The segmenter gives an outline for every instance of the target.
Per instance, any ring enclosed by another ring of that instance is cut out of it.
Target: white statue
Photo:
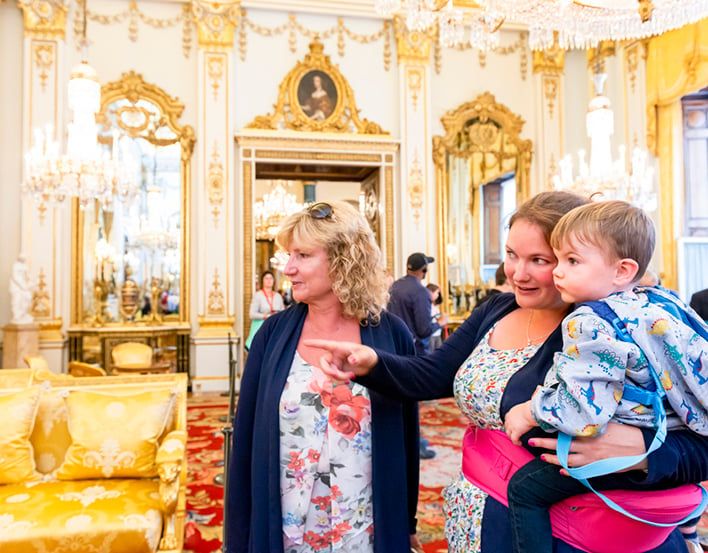
[[[9,288],[11,299],[12,324],[30,324],[35,321],[31,313],[32,299],[34,286],[29,278],[25,256],[21,253],[17,261],[13,263]]]

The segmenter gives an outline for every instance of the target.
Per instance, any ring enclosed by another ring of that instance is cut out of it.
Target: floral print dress
[[[280,433],[280,483],[285,553],[300,553],[345,551],[349,553],[373,553],[372,463],[371,458],[371,405],[368,390],[358,384],[332,386],[332,382],[317,368],[307,363],[296,352],[279,405]]]
[[[460,409],[470,420],[472,424],[480,428],[495,429],[504,429],[499,410],[502,396],[508,381],[538,350],[539,344],[511,350],[496,350],[490,347],[488,341],[494,330],[493,326],[459,369],[454,382],[454,397]],[[467,481],[461,473],[459,477],[443,490],[446,518],[445,529],[449,553],[475,553],[480,551],[481,525],[482,517],[487,494]]]

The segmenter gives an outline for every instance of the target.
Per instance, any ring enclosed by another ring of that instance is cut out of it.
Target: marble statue
[[[9,287],[11,299],[11,310],[12,318],[10,322],[17,325],[30,324],[34,322],[31,311],[34,285],[30,280],[25,256],[21,254],[16,262],[13,263]]]

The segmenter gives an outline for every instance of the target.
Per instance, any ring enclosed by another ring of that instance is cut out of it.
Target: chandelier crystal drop
[[[654,189],[654,169],[649,164],[648,152],[638,147],[633,148],[628,165],[625,145],[618,147],[619,153],[617,160],[612,159],[610,140],[614,130],[614,118],[609,99],[602,92],[607,75],[603,73],[596,73],[593,78],[596,94],[590,103],[586,117],[587,134],[591,142],[590,157],[587,161],[584,149],[578,152],[579,164],[578,175],[573,177],[573,164],[571,155],[564,156],[559,163],[558,173],[552,177],[553,189],[567,190],[596,199],[614,199],[627,201],[649,212],[655,211],[657,207],[657,198]]]
[[[557,44],[563,49],[586,49],[594,47],[601,41],[608,40],[621,41],[655,36],[708,17],[708,0],[482,0],[478,0],[479,9],[470,9],[463,12],[453,6],[453,1],[429,0],[375,0],[375,6],[378,13],[387,17],[397,13],[405,14],[409,30],[424,30],[437,23],[440,27],[441,41],[445,46],[455,46],[463,43],[467,34],[471,46],[487,50],[499,39],[494,37],[503,23],[507,22],[526,26],[529,31],[529,47],[534,50],[545,50]],[[447,30],[444,40],[442,34],[444,25],[449,29],[449,23],[444,22],[447,9],[459,13],[459,22],[455,18],[455,25],[460,29],[453,33]]]
[[[40,208],[46,208],[48,204],[58,204],[68,197],[78,197],[82,210],[92,200],[99,200],[104,208],[110,209],[114,198],[124,201],[130,200],[139,192],[136,163],[120,159],[119,134],[115,128],[112,135],[113,146],[111,155],[103,151],[98,141],[98,133],[95,116],[100,108],[101,87],[95,71],[86,60],[85,10],[86,2],[84,1],[84,26],[82,44],[83,60],[72,69],[68,85],[68,106],[73,116],[67,127],[66,153],[62,155],[60,143],[56,138],[54,126],[48,125],[42,130],[34,130],[33,145],[25,155],[25,177],[22,190],[31,195]]]

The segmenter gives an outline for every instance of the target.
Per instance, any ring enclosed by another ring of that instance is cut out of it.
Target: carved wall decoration
[[[632,93],[636,92],[636,85],[638,66],[639,68],[640,51],[641,45],[637,43],[626,50],[626,71],[629,77],[630,87]]]
[[[224,167],[218,151],[218,143],[215,142],[209,165],[208,188],[208,194],[209,202],[212,207],[212,214],[215,226],[217,225],[223,200],[224,192]]]
[[[409,203],[416,226],[420,226],[423,204],[424,182],[423,173],[418,152],[416,149],[413,159],[408,179],[408,193]]]
[[[565,52],[555,41],[554,44],[551,48],[545,50],[533,52],[533,73],[554,74],[559,75],[564,73]]]
[[[492,53],[503,56],[519,53],[520,69],[520,75],[522,80],[526,80],[528,69],[528,61],[527,34],[525,31],[519,33],[517,40],[511,44],[504,46],[495,46],[488,51],[479,50],[478,55],[478,61],[480,68],[485,68],[487,64],[488,54]],[[438,37],[435,41],[434,48],[434,65],[436,74],[440,74],[442,70],[442,47]],[[455,46],[456,50],[463,51],[475,48],[469,42]]]
[[[558,99],[558,77],[554,75],[551,76],[544,76],[543,81],[543,85],[544,95],[546,99],[548,110],[549,119],[554,119],[554,110],[555,104]]]
[[[198,42],[201,47],[211,49],[224,49],[229,50],[233,48],[234,38],[234,28],[238,23],[240,12],[240,0],[232,1],[210,2],[199,0],[192,0],[192,13],[197,24]]]
[[[46,280],[46,276],[43,267],[40,267],[38,277],[38,282],[36,290],[33,293],[31,313],[36,320],[47,319],[51,314],[51,300]]]
[[[351,87],[336,65],[332,64],[329,56],[323,53],[323,44],[316,38],[310,45],[310,53],[289,72],[281,83],[274,113],[263,116],[257,116],[246,128],[273,130],[285,128],[300,131],[331,132],[388,135],[379,125],[366,119],[360,119]]]
[[[208,300],[207,313],[210,315],[226,315],[224,297],[222,286],[220,281],[218,269],[215,267],[214,272],[213,279],[209,293]]]
[[[384,21],[381,29],[374,33],[367,35],[357,33],[347,26],[342,18],[338,18],[335,26],[324,30],[314,30],[304,27],[298,20],[295,14],[290,14],[286,23],[274,27],[268,27],[257,24],[248,17],[246,10],[241,10],[238,42],[241,61],[245,61],[248,47],[248,30],[261,36],[274,37],[287,32],[290,51],[294,54],[297,50],[297,33],[311,40],[326,40],[335,35],[337,36],[337,50],[340,57],[345,57],[345,38],[348,38],[359,44],[369,44],[383,39],[383,58],[385,71],[389,71],[391,60],[391,27],[390,22]]]
[[[18,6],[23,10],[25,34],[30,36],[37,37],[53,38],[64,39],[65,35],[66,19],[66,15],[68,11],[70,0],[18,0]]]
[[[218,99],[218,95],[220,84],[224,74],[224,67],[225,59],[223,56],[211,55],[206,57],[206,62],[208,75],[211,80],[211,85],[215,103]]]
[[[138,42],[139,21],[155,29],[171,28],[182,23],[182,48],[184,57],[188,59],[191,51],[194,22],[190,3],[186,2],[181,5],[180,13],[170,18],[155,18],[141,11],[136,2],[130,2],[127,9],[119,13],[107,15],[97,13],[87,9],[87,19],[98,24],[107,25],[123,24],[127,19],[128,23],[128,37],[131,42]],[[82,9],[77,9],[74,15],[73,24],[74,41],[78,50],[80,44],[83,23],[82,18]],[[77,0],[79,6],[85,0]]]
[[[419,69],[412,69],[407,72],[408,82],[408,88],[411,92],[412,103],[414,111],[417,111],[419,95],[420,95],[422,89],[423,77],[422,71]]]
[[[394,24],[394,34],[397,41],[397,48],[399,64],[405,63],[422,64],[427,64],[430,58],[431,47],[435,41],[436,31],[433,27],[423,31],[409,31],[407,28],[403,19],[400,15],[396,15],[393,20]]]
[[[601,41],[595,49],[589,49],[586,51],[588,68],[596,72],[605,72],[605,59],[616,55],[616,42],[608,40],[606,41]]]
[[[48,75],[47,71],[53,66],[55,60],[54,57],[54,48],[52,45],[42,44],[37,44],[34,50],[34,58],[35,66],[39,72],[42,91],[46,91],[46,88]]]

